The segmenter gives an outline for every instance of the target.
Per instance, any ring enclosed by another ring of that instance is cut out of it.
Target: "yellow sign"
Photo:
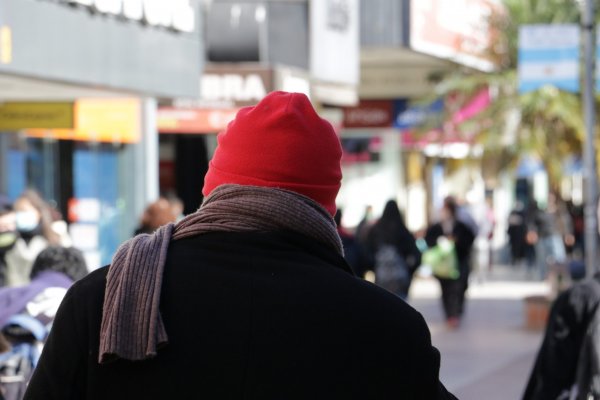
[[[74,124],[73,103],[54,103],[8,102],[6,103],[0,103],[0,130],[17,130],[33,128],[64,128],[68,129],[73,128]]]
[[[85,99],[77,100],[75,104],[75,119],[74,129],[32,129],[27,131],[27,135],[31,137],[41,137],[57,139],[116,143],[133,143],[139,141],[141,134],[141,105],[139,99]]]
[[[0,63],[4,64],[8,64],[12,62],[12,33],[11,29],[7,26],[2,26],[4,27],[0,27]]]

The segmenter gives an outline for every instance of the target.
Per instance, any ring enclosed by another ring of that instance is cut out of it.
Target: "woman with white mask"
[[[5,260],[7,266],[6,270],[5,283],[8,286],[17,286],[26,284],[30,281],[29,277],[32,265],[35,259],[39,253],[51,244],[56,245],[60,244],[60,237],[53,230],[51,226],[52,222],[50,210],[48,206],[42,198],[33,190],[26,190],[14,203],[14,209],[16,216],[16,226],[19,237],[12,248],[6,254]]]

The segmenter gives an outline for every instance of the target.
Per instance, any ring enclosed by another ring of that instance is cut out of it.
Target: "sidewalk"
[[[523,297],[530,295],[547,293],[548,289],[545,283],[530,281],[509,267],[500,266],[495,268],[492,274],[483,282],[474,281],[469,288],[466,313],[459,330],[451,331],[446,328],[441,306],[438,282],[432,278],[416,278],[411,289],[411,304],[423,314],[431,330],[433,344],[440,350],[442,357],[440,377],[445,386],[461,400],[503,400],[520,399],[529,376],[536,354],[541,342],[543,332],[525,330]]]

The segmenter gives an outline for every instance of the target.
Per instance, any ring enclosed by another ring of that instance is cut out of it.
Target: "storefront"
[[[70,223],[70,232],[76,246],[84,250],[92,268],[108,263],[118,244],[130,236],[144,207],[158,196],[158,140],[156,126],[157,103],[163,99],[197,97],[202,59],[197,1],[159,2],[133,1],[98,1],[0,0],[0,147],[0,192],[14,199],[26,188],[36,188]]]

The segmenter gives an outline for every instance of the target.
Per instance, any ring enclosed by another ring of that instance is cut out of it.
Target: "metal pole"
[[[594,79],[595,61],[594,8],[592,0],[586,0],[582,15],[583,25],[585,67],[583,100],[584,116],[586,135],[584,150],[584,159],[585,207],[584,211],[585,219],[585,259],[587,276],[594,274],[599,263],[596,259],[597,255],[597,240],[598,236],[596,214],[597,182],[596,172],[595,125],[595,84]]]

